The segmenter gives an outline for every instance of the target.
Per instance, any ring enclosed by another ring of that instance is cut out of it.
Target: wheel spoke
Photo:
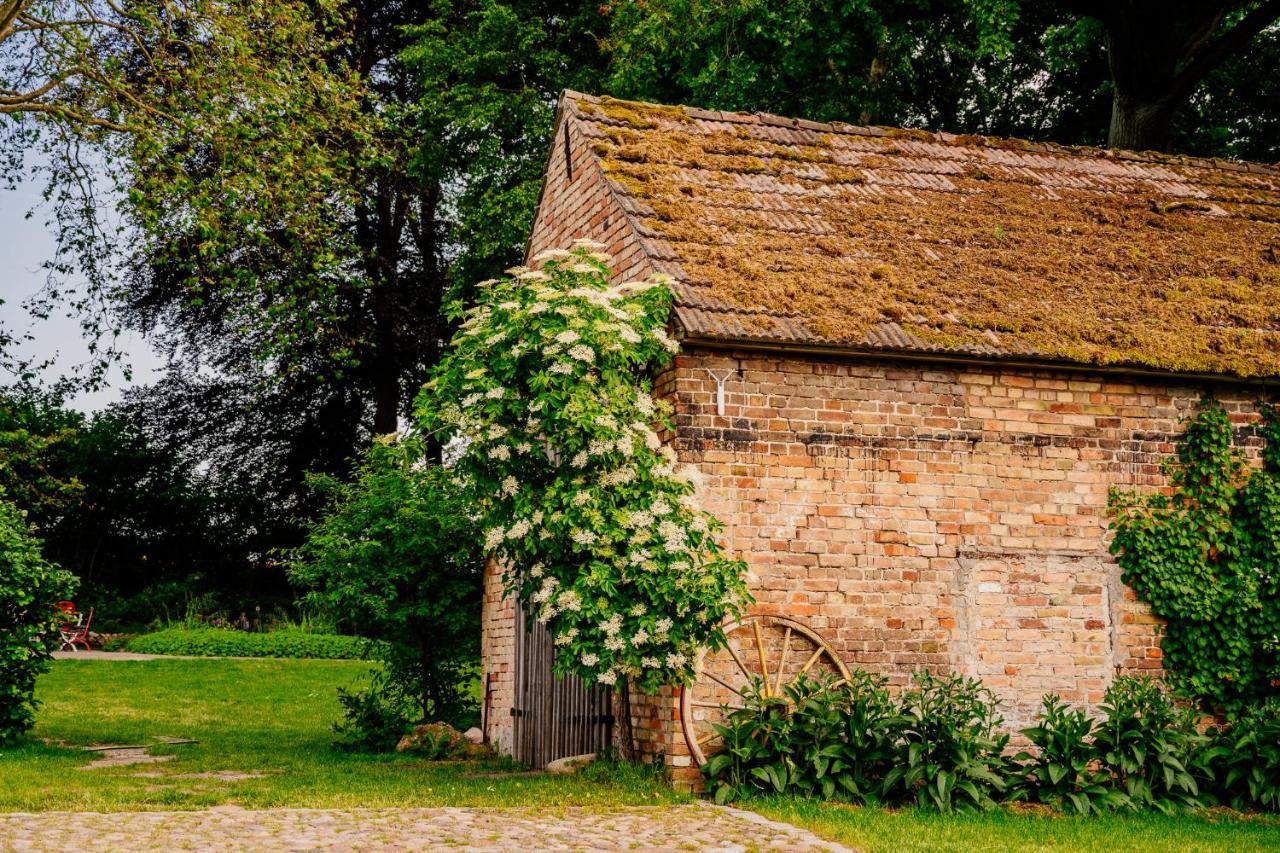
[[[702,746],[720,737],[719,733],[714,732],[697,739],[698,746]]]
[[[713,673],[704,670],[704,674],[741,698],[745,699],[745,697],[741,690],[735,688],[727,682],[717,676]]]
[[[741,671],[749,683],[753,679],[746,667],[738,652],[733,646],[733,642],[731,638],[726,637],[726,648]]]
[[[756,644],[762,679],[762,685],[766,696],[769,695],[769,678],[770,674],[768,669],[763,641],[761,633],[759,618],[753,622],[753,630]]]
[[[782,680],[788,659],[789,653],[789,647],[792,631],[792,627],[788,625],[785,631],[781,656],[776,676],[773,693],[778,694],[781,688]]]
[[[797,675],[804,675],[813,666],[826,650],[824,646],[820,645],[818,647],[806,662]]]
[[[727,708],[733,710],[745,710],[746,705],[727,703],[720,703],[701,701],[691,701],[690,706],[697,707],[709,708],[718,710],[723,708]]]

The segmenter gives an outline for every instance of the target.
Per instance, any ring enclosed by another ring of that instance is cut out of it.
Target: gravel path
[[[744,811],[700,803],[670,807],[641,807],[600,810],[578,808],[512,809],[453,808],[324,810],[302,809],[247,810],[236,807],[219,807],[205,811],[161,812],[0,814],[0,851],[75,850],[79,851],[164,850],[216,851],[400,850],[537,851],[543,850],[726,851],[846,851],[843,847],[823,841],[804,830]]]

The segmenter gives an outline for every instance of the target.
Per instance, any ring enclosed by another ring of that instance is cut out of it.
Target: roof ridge
[[[815,132],[877,138],[896,138],[975,148],[996,148],[1042,154],[1054,154],[1166,165],[1174,165],[1269,175],[1280,177],[1280,163],[1268,164],[1147,151],[1143,152],[1121,149],[1112,149],[975,134],[958,134],[946,131],[859,125],[841,122],[820,122],[762,112],[751,113],[708,110],[681,104],[669,105],[588,94],[565,88],[561,94],[561,103],[583,101],[595,105],[613,103],[638,107],[679,109],[689,118],[740,124],[757,124],[810,130]]]

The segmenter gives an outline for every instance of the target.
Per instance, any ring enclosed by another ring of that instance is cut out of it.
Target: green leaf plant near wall
[[[1165,465],[1171,488],[1151,495],[1113,489],[1109,502],[1114,537],[1112,549],[1120,564],[1123,579],[1167,624],[1161,645],[1171,682],[1197,698],[1207,711],[1233,713],[1280,696],[1280,664],[1276,663],[1280,632],[1280,410],[1273,404],[1261,404],[1258,431],[1264,441],[1260,467],[1251,466],[1233,442],[1233,426],[1221,402],[1207,398],[1188,422],[1175,454]]]
[[[720,522],[701,508],[695,495],[698,471],[679,464],[674,450],[659,437],[672,431],[669,404],[651,397],[651,376],[670,362],[677,345],[665,332],[672,294],[662,279],[610,284],[610,258],[599,245],[581,240],[573,250],[553,250],[532,259],[539,269],[515,268],[504,279],[480,283],[480,303],[466,313],[449,351],[418,402],[421,432],[462,450],[454,466],[484,531],[484,552],[505,567],[504,583],[555,638],[557,670],[610,686],[624,679],[647,692],[690,680],[699,648],[722,646],[724,621],[741,613],[749,598],[744,580],[745,564],[729,556],[718,538]]]

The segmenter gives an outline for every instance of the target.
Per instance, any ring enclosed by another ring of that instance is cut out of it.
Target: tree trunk
[[[1165,151],[1171,143],[1172,110],[1165,101],[1145,102],[1141,99],[1127,96],[1117,90],[1113,98],[1112,113],[1108,139],[1108,148],[1141,151]]]

